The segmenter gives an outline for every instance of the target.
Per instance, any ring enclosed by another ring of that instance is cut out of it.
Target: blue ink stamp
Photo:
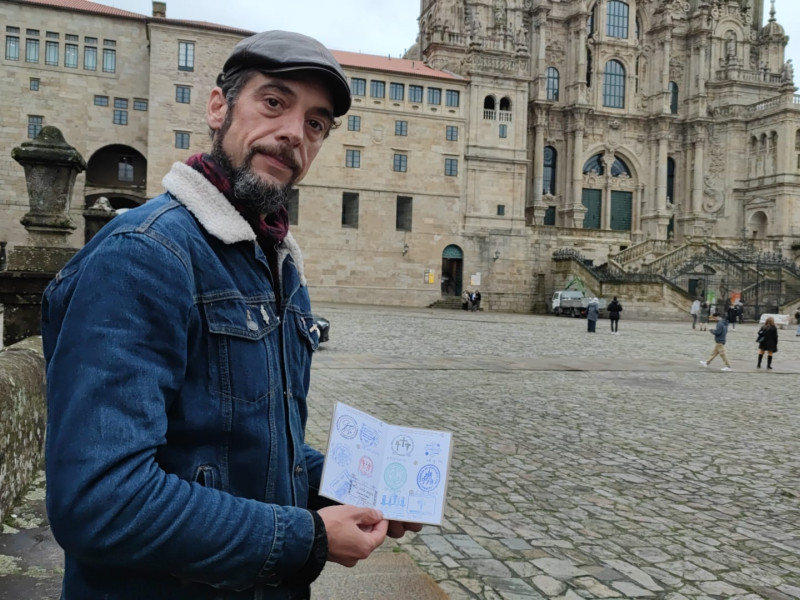
[[[349,495],[352,485],[352,481],[350,477],[347,473],[343,472],[335,479],[332,486],[334,489],[336,499],[342,501]]]
[[[425,449],[425,456],[434,456],[439,455],[441,451],[441,444],[437,442],[427,443]]]
[[[362,425],[360,432],[360,438],[365,448],[372,448],[378,446],[379,437],[379,433],[375,429],[371,428],[366,425]]]
[[[427,492],[429,492],[437,488],[441,479],[441,475],[439,469],[435,466],[431,464],[423,466],[417,474],[417,484],[420,490]]]
[[[389,488],[395,490],[401,488],[405,483],[407,479],[407,475],[406,468],[399,463],[391,463],[384,469],[384,481]]]
[[[349,415],[343,415],[338,418],[336,425],[337,430],[344,439],[351,439],[355,438],[358,432],[358,425],[355,419]]]
[[[332,457],[336,464],[343,468],[348,466],[351,460],[351,456],[350,449],[346,445],[342,444],[337,444],[333,449],[332,453]]]
[[[413,452],[414,448],[413,440],[410,436],[403,434],[397,436],[392,440],[391,449],[394,454],[400,456],[408,456]]]
[[[436,508],[436,498],[435,496],[415,494],[412,493],[409,497],[408,508],[408,513],[415,516],[430,516],[435,514]]]

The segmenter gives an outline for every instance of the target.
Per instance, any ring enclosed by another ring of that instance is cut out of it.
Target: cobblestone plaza
[[[321,446],[325,440],[333,402],[343,401],[392,423],[451,430],[455,435],[445,525],[427,528],[401,545],[454,598],[527,598],[800,599],[800,409],[795,391],[800,383],[800,341],[793,328],[782,330],[773,371],[756,370],[756,324],[739,325],[727,338],[733,372],[721,373],[719,358],[707,370],[698,365],[713,349],[713,337],[686,324],[621,321],[620,336],[609,335],[607,319],[599,321],[596,335],[586,333],[586,321],[542,316],[421,310],[393,310],[326,305],[316,309],[332,321],[331,340],[316,356],[312,379],[310,441]]]

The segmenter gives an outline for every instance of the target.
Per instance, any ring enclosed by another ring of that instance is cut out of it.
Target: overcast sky
[[[332,49],[383,55],[400,56],[415,42],[420,4],[419,0],[341,0],[334,2],[326,0],[200,0],[167,0],[167,18],[206,21],[256,31],[271,29],[284,29],[304,33],[316,38]],[[792,58],[800,74],[800,0],[776,0],[777,20],[791,37],[785,58]],[[146,15],[152,15],[152,0],[98,0],[102,3]],[[764,24],[769,17],[769,0],[765,7]]]

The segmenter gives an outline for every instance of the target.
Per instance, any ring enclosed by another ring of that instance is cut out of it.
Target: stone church
[[[350,79],[354,103],[289,204],[293,230],[304,251],[311,294],[314,300],[425,306],[459,296],[463,289],[480,289],[487,310],[542,311],[551,293],[576,276],[591,294],[636,299],[643,315],[674,314],[698,295],[728,302],[734,295],[758,311],[785,310],[800,297],[800,98],[795,93],[792,63],[783,55],[788,40],[771,1],[769,21],[763,23],[764,0],[421,0],[418,38],[402,59],[335,51]],[[79,247],[90,233],[83,222],[98,201],[116,210],[133,207],[162,192],[160,181],[172,162],[209,148],[204,113],[206,97],[226,54],[248,32],[217,24],[169,19],[164,2],[154,2],[150,17],[83,0],[8,0],[0,5],[0,25],[6,32],[3,66],[9,76],[0,93],[5,109],[0,117],[0,134],[7,150],[35,136],[41,125],[55,125],[87,161],[87,171],[77,177],[70,214],[76,226],[69,243]],[[29,208],[21,168],[6,154],[0,157],[0,241],[23,246],[31,234],[18,224]]]

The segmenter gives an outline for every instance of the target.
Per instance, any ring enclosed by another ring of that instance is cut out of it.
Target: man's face
[[[333,108],[329,93],[323,85],[315,81],[279,78],[256,73],[245,84],[231,110],[219,88],[213,89],[207,108],[207,121],[215,132],[212,155],[227,170],[233,184],[235,197],[245,205],[263,214],[270,214],[276,211],[285,200],[289,190],[305,176],[333,123]]]

